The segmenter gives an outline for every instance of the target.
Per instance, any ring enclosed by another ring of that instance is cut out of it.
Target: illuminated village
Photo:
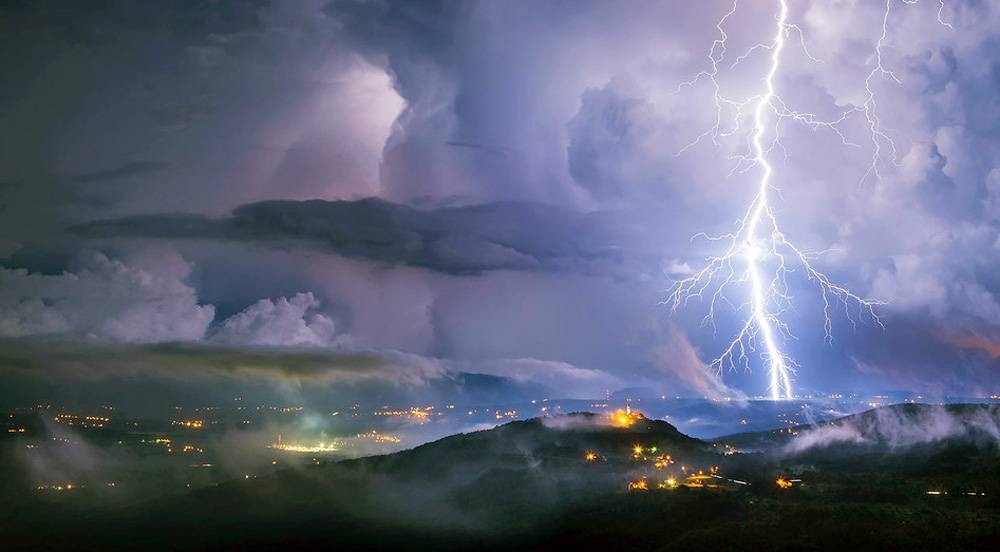
[[[309,509],[382,528],[388,511],[420,516],[426,511],[472,512],[469,520],[492,516],[500,539],[510,534],[508,511],[543,529],[547,513],[582,509],[600,533],[610,530],[642,538],[676,532],[690,525],[705,527],[714,516],[766,520],[775,509],[792,512],[830,502],[830,496],[879,500],[881,495],[927,511],[968,511],[978,516],[998,494],[989,477],[941,471],[919,478],[896,477],[882,466],[857,466],[848,458],[847,475],[761,452],[766,443],[782,445],[808,432],[800,421],[807,411],[798,404],[769,405],[771,410],[720,408],[728,417],[725,436],[699,440],[675,428],[673,421],[693,420],[716,402],[689,403],[682,399],[606,399],[599,401],[537,399],[514,404],[467,405],[453,403],[400,406],[353,403],[316,408],[303,404],[251,404],[239,397],[229,405],[176,405],[155,416],[134,417],[118,407],[69,408],[44,404],[7,413],[2,445],[36,469],[17,474],[15,501],[48,513],[48,517],[85,528],[123,512],[167,504],[171,515],[151,518],[158,528],[161,518],[210,520],[241,513],[220,505],[238,504],[286,521],[300,533],[320,524],[294,525],[296,518],[282,518],[291,503],[297,513]],[[658,409],[694,405],[698,413]],[[738,432],[767,424],[765,431]]]
[[[282,435],[278,434],[276,442],[268,446],[275,450],[288,452],[309,453],[332,453],[341,450],[341,446],[337,441],[321,442],[311,445],[287,443],[282,442]]]
[[[246,481],[292,466],[317,466],[340,459],[395,452],[478,423],[488,428],[535,416],[552,417],[579,410],[597,412],[598,425],[636,435],[619,446],[588,447],[578,451],[584,467],[592,465],[621,474],[621,489],[628,492],[653,492],[679,489],[732,490],[752,485],[746,478],[726,475],[727,460],[747,452],[724,440],[711,441],[709,454],[692,457],[666,444],[641,438],[643,428],[659,420],[674,420],[670,414],[651,419],[634,407],[634,402],[643,402],[644,410],[684,404],[682,399],[637,400],[559,401],[544,398],[517,405],[466,406],[453,404],[398,407],[383,404],[369,410],[354,402],[319,414],[304,405],[249,404],[238,395],[230,405],[175,406],[161,418],[132,417],[108,404],[81,411],[43,404],[18,409],[7,414],[4,435],[19,442],[25,455],[43,455],[60,448],[71,449],[90,442],[142,456],[151,468],[171,473],[168,483],[189,490],[231,479],[235,470]],[[112,470],[103,473],[53,479],[39,475],[32,483],[39,493],[94,492],[120,492],[152,484],[141,476]],[[770,427],[764,434],[789,439],[798,434],[808,402],[798,408],[791,403],[768,422],[737,411],[730,428]],[[235,433],[250,436],[262,454],[234,463],[223,436]],[[799,474],[775,473],[770,483],[755,481],[754,486],[766,485],[782,492],[807,485]],[[953,495],[986,496],[981,489],[951,489]],[[314,425],[319,418],[327,425],[320,431],[305,429],[305,420]],[[926,496],[945,496],[949,489],[933,488],[926,490]],[[855,397],[859,406],[882,398],[877,397]]]
[[[703,468],[693,467],[678,463],[670,453],[654,446],[637,443],[630,448],[630,459],[635,467],[630,470],[635,476],[626,482],[626,491],[647,491],[651,489],[674,489],[678,487],[717,489],[722,486],[741,485],[750,485],[747,482],[723,477],[719,472],[719,466],[714,465]],[[647,419],[641,413],[632,409],[631,401],[627,401],[625,408],[611,412],[607,417],[613,427],[627,429]],[[595,451],[588,451],[583,455],[586,462],[606,461],[606,457]]]

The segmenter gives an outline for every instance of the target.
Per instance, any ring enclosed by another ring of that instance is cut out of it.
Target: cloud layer
[[[714,326],[702,324],[699,304],[675,314],[659,304],[672,282],[718,252],[717,242],[690,239],[699,232],[726,234],[752,197],[757,169],[738,170],[746,133],[692,142],[717,120],[708,80],[677,87],[708,68],[717,22],[732,3],[651,1],[628,7],[601,1],[479,2],[335,1],[164,4],[140,10],[123,0],[93,8],[54,2],[13,3],[0,9],[0,64],[18,88],[0,96],[0,123],[12,130],[0,138],[9,162],[0,169],[0,336],[25,338],[49,333],[110,343],[206,342],[229,347],[394,351],[462,366],[462,370],[551,383],[570,372],[594,392],[614,383],[711,395],[758,394],[765,389],[760,373],[709,374],[703,368],[737,327],[742,297],[732,296]],[[869,81],[895,152],[884,142],[878,178],[864,178],[873,157],[869,120],[856,113],[836,132],[788,123],[774,156],[777,212],[786,234],[804,249],[830,252],[816,260],[830,275],[861,294],[885,300],[886,332],[834,319],[834,345],[824,344],[820,305],[799,273],[788,282],[796,300],[786,316],[798,337],[786,345],[802,365],[795,378],[802,389],[831,390],[910,387],[944,393],[992,394],[1000,384],[997,360],[1000,218],[1000,109],[996,100],[1000,9],[990,2],[891,2],[883,61],[899,82],[880,73]],[[776,84],[789,107],[828,117],[864,104],[883,15],[881,2],[793,2],[789,20],[795,24]],[[736,98],[758,93],[767,51],[759,48],[733,67],[736,57],[771,34],[775,4],[749,1],[732,21],[720,83]]]

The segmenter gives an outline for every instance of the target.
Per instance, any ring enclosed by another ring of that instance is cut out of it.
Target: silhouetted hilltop
[[[836,447],[840,453],[850,450],[901,452],[914,447],[954,445],[969,445],[979,448],[996,447],[1000,440],[1000,405],[978,404],[931,405],[927,404],[897,404],[850,415],[830,421],[760,432],[736,434],[716,439],[743,449],[785,453],[800,453],[813,449]]]
[[[456,435],[394,454],[281,470],[271,475],[245,478],[183,494],[100,508],[50,502],[10,515],[4,534],[11,549],[25,548],[54,550],[293,549],[442,550],[589,548],[707,550],[740,547],[751,549],[988,549],[1000,540],[1000,467],[994,445],[997,407],[898,405],[793,430],[732,436],[729,440],[763,443],[772,454],[742,454],[686,436],[669,423],[636,415],[620,417],[579,413],[512,422],[495,428]],[[813,441],[799,451],[788,448],[804,436]]]

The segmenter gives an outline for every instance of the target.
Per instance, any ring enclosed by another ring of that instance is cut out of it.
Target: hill
[[[828,421],[760,432],[743,433],[722,437],[716,440],[745,450],[787,454],[803,453],[812,450],[836,447],[840,453],[886,451],[900,452],[915,447],[967,444],[980,448],[995,447],[1000,439],[1000,404],[966,404],[932,405],[911,403],[882,407]]]
[[[967,449],[940,449],[926,457],[912,451],[888,452],[879,463],[864,456],[744,454],[723,454],[724,449],[682,434],[669,423],[633,416],[617,419],[584,413],[514,422],[493,429],[451,436],[401,453],[281,470],[272,476],[242,479],[178,496],[162,497],[114,507],[52,502],[11,515],[1,527],[7,549],[254,549],[432,550],[593,548],[686,550],[749,549],[989,549],[1000,542],[1000,464],[995,453],[977,441],[996,412],[965,406],[943,412],[975,436],[965,443],[980,450],[978,456]],[[889,431],[895,423],[920,425],[942,414],[922,406],[903,406],[850,417],[810,429],[861,427],[875,436],[903,435]],[[769,433],[773,446],[787,446],[788,438]]]

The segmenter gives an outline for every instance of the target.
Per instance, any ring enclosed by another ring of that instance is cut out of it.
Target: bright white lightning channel
[[[762,174],[754,204],[751,208],[751,213],[747,230],[747,261],[751,282],[751,309],[755,323],[763,337],[770,380],[769,388],[773,399],[780,397],[792,398],[792,391],[788,363],[777,345],[766,304],[766,298],[759,265],[760,257],[757,244],[757,229],[765,213],[774,220],[767,201],[771,177],[773,170],[767,158],[762,142],[765,127],[764,112],[774,96],[774,77],[779,67],[780,56],[785,44],[784,36],[788,10],[785,0],[781,0],[781,5],[772,50],[770,67],[765,79],[766,91],[757,103],[754,115],[754,132],[752,140],[755,159],[762,168]],[[774,227],[777,232],[776,221]]]
[[[864,82],[866,96],[863,105],[846,107],[835,119],[824,120],[814,114],[793,110],[775,91],[775,78],[779,71],[787,37],[794,34],[809,60],[820,62],[807,50],[802,28],[788,22],[787,0],[777,0],[778,10],[773,39],[753,46],[731,64],[733,68],[758,50],[770,51],[768,70],[763,78],[764,92],[744,99],[733,99],[724,95],[717,79],[727,48],[726,22],[736,12],[738,0],[734,0],[732,7],[717,23],[719,38],[714,40],[708,55],[710,68],[678,86],[678,90],[702,80],[709,81],[713,90],[716,115],[713,126],[679,151],[678,156],[708,136],[714,141],[739,134],[746,111],[753,105],[753,129],[749,132],[748,153],[734,156],[737,163],[734,172],[760,168],[760,176],[754,197],[734,232],[718,237],[699,236],[729,244],[722,255],[708,257],[706,267],[673,285],[668,301],[675,310],[693,298],[707,299],[708,307],[703,323],[715,327],[716,306],[721,302],[729,303],[726,292],[731,287],[747,283],[750,297],[737,310],[747,309],[748,314],[729,344],[710,365],[718,372],[742,366],[749,369],[752,355],[757,354],[768,369],[768,390],[772,400],[789,399],[794,396],[792,378],[797,364],[782,350],[781,341],[795,337],[781,317],[791,306],[787,277],[793,264],[801,269],[811,283],[817,286],[823,305],[825,341],[832,343],[832,309],[839,305],[852,325],[865,318],[884,328],[875,308],[882,302],[864,298],[835,283],[811,264],[820,252],[804,251],[785,239],[769,201],[770,192],[776,191],[772,181],[774,169],[768,157],[773,148],[780,147],[780,127],[786,119],[813,129],[833,132],[845,146],[861,147],[847,139],[843,129],[854,114],[864,117],[872,145],[871,164],[862,178],[862,183],[870,175],[880,179],[881,147],[886,144],[896,164],[896,145],[882,128],[872,84],[877,77],[900,82],[882,62],[893,0],[885,0],[881,34],[872,53],[874,67]],[[937,22],[951,28],[942,18],[944,0],[939,0]],[[731,128],[723,128],[725,110],[733,113]],[[769,131],[775,135],[767,143],[764,137]],[[905,4],[914,4],[918,0],[899,0]]]

